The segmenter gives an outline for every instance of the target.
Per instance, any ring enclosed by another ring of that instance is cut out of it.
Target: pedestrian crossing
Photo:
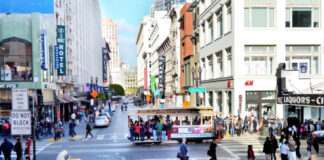
[[[120,133],[118,134],[97,134],[99,135],[92,134],[94,135],[94,139],[97,140],[124,140],[128,138],[129,134],[130,133]],[[81,135],[78,136],[81,137],[83,139],[85,138],[85,134]],[[88,134],[88,138],[90,137]]]
[[[52,143],[45,141],[36,141],[36,155],[38,154],[52,144]],[[12,151],[11,153],[11,157],[15,158],[17,157],[16,152]],[[32,157],[34,151],[33,148],[33,142],[30,149],[30,153]],[[0,155],[0,159],[3,158],[4,158],[3,155],[4,154]],[[25,146],[23,146],[23,151],[25,150]],[[24,151],[23,154],[24,156]],[[24,142],[23,144],[25,144]]]
[[[260,136],[254,135],[241,135],[243,136],[230,137],[226,137],[220,141],[219,142],[219,146],[220,146],[225,149],[229,153],[238,157],[241,159],[247,159],[247,155],[248,145],[253,145],[253,150],[256,157],[256,159],[265,159],[265,155],[263,152],[263,145],[265,141],[265,138],[260,138]],[[306,148],[307,146],[305,141],[301,141],[300,152],[301,150],[302,159],[307,159],[307,152]],[[280,160],[280,150],[278,147],[276,154],[277,160]]]

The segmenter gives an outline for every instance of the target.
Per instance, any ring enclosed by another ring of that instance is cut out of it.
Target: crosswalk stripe
[[[102,140],[103,139],[105,135],[97,135],[97,138],[95,139]]]

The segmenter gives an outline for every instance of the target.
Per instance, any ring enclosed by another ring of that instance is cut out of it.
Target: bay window
[[[31,43],[25,40],[12,37],[14,38],[9,38],[4,40],[0,42],[0,74],[1,76],[0,81],[32,81],[32,47]]]

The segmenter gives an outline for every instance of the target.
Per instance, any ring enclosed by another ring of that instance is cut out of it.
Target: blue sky
[[[149,15],[150,9],[151,4],[153,4],[153,0],[99,0],[100,6],[101,6],[102,18],[107,17],[112,18],[117,24],[118,39],[121,59],[132,67],[136,67],[137,63],[136,58],[137,60],[137,54],[136,43],[137,33],[143,16]]]

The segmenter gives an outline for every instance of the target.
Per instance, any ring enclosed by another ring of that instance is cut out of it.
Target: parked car
[[[318,131],[314,131],[312,134],[314,138],[315,138],[320,142],[324,141],[324,130],[320,130]]]
[[[110,122],[109,123],[109,118],[108,120],[107,116],[98,116],[97,118],[96,116],[94,127],[108,127]]]

